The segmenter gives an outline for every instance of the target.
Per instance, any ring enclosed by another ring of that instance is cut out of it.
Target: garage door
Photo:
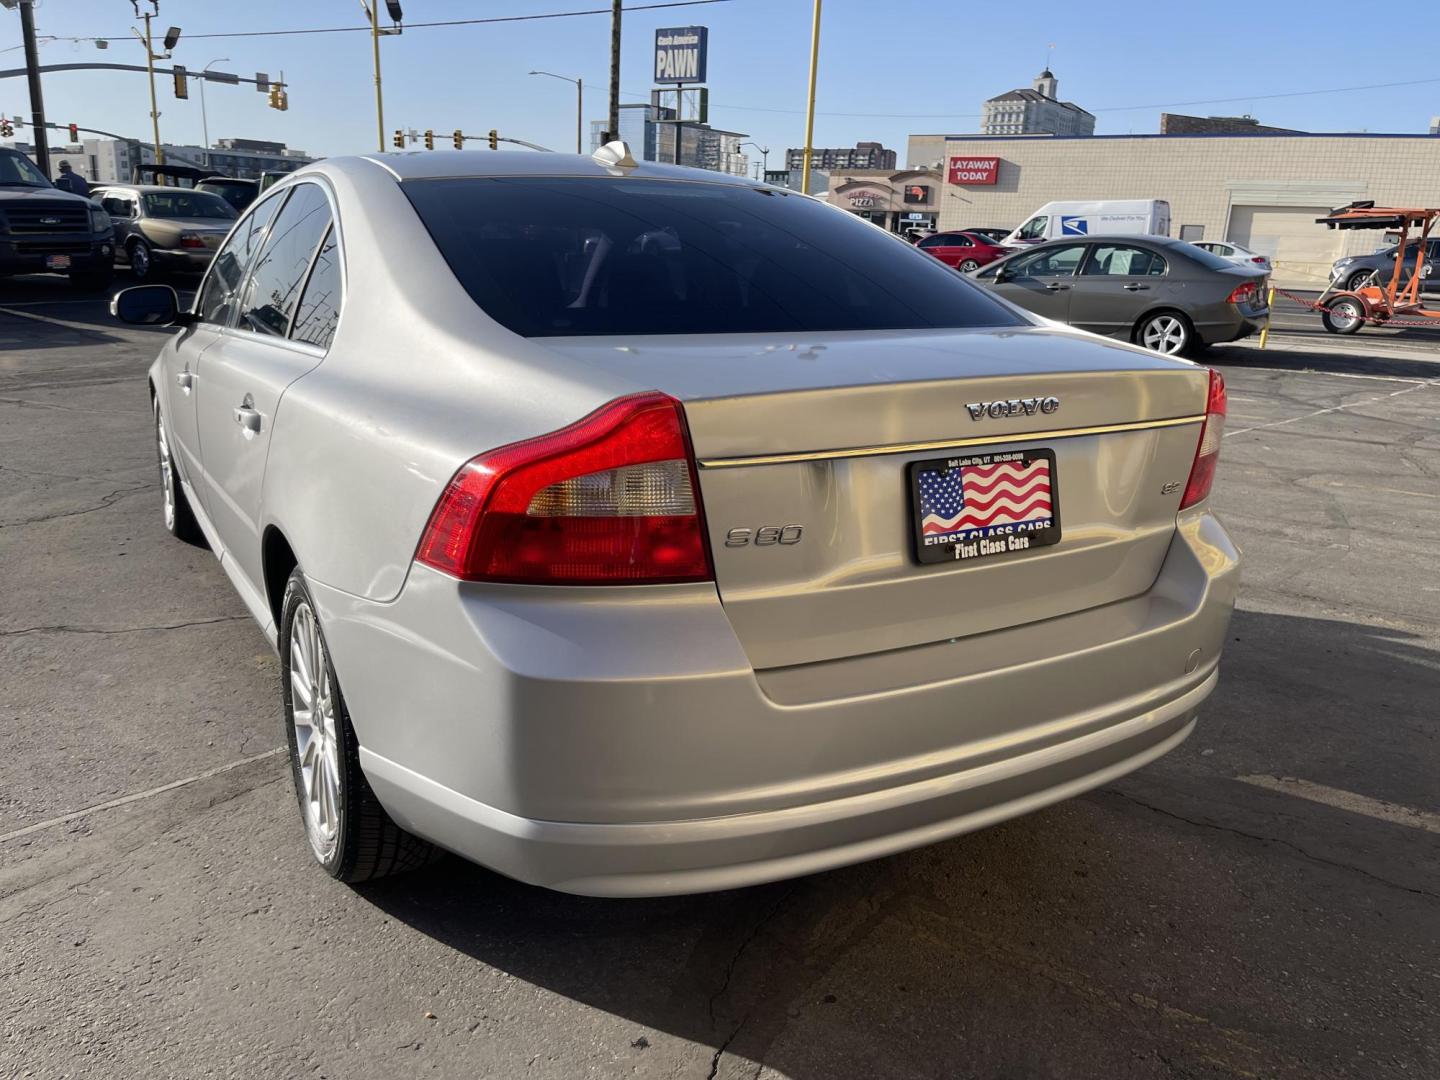
[[[1275,266],[1274,277],[1282,284],[1326,280],[1331,264],[1339,257],[1342,234],[1315,223],[1315,219],[1330,213],[1330,207],[1262,206],[1232,206],[1228,238],[1270,258]]]

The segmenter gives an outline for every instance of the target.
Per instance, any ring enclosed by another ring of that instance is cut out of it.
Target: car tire
[[[1185,356],[1193,349],[1197,340],[1193,326],[1188,318],[1181,312],[1167,309],[1148,313],[1139,320],[1132,336],[1133,342],[1148,350],[1171,356]]]
[[[163,414],[157,397],[153,404],[155,425],[157,460],[163,497],[163,521],[168,532],[174,537],[187,543],[202,546],[206,543],[203,532],[200,528],[181,485],[165,426]]]
[[[965,259],[958,265],[958,269],[962,272],[968,273],[977,270],[980,264],[976,259]]]
[[[152,253],[149,245],[143,240],[131,240],[127,248],[127,252],[131,273],[137,281],[145,282],[152,281],[158,276],[154,266]]]
[[[89,291],[107,288],[114,282],[114,268],[112,266],[102,270],[94,270],[69,273],[70,284],[78,290]]]
[[[326,873],[340,881],[356,883],[422,867],[442,856],[441,850],[398,827],[381,806],[359,764],[358,745],[315,606],[298,566],[286,581],[279,635],[285,725],[294,787],[311,853]]]
[[[1367,269],[1361,269],[1349,275],[1344,284],[1345,291],[1354,292],[1366,284],[1377,273],[1373,270]]]
[[[1321,311],[1322,325],[1327,332],[1342,335],[1351,335],[1357,333],[1365,323],[1366,308],[1364,302],[1356,296],[1342,295],[1330,299]]]

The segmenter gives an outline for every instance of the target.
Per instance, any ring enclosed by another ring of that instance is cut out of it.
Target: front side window
[[[1017,235],[1018,239],[1023,240],[1038,239],[1043,238],[1048,224],[1048,216],[1038,216],[1031,219],[1022,226]]]
[[[1085,250],[1085,244],[1075,244],[1041,250],[1017,258],[1006,265],[1007,276],[1015,278],[1073,276],[1082,260]]]
[[[233,208],[218,196],[204,192],[177,188],[163,193],[146,193],[143,197],[145,215],[150,218],[171,219],[206,219],[231,220],[238,216]]]
[[[314,182],[296,186],[275,220],[245,285],[237,323],[238,328],[273,336],[286,336],[311,263],[331,223],[329,203],[322,189]]]
[[[102,207],[112,217],[128,219],[134,217],[134,203],[125,197],[113,195],[107,195],[100,200]]]
[[[1097,245],[1091,258],[1086,264],[1083,271],[1084,276],[1117,276],[1121,277],[1160,276],[1166,272],[1166,263],[1163,257],[1149,250],[1125,245]]]
[[[472,299],[495,320],[522,336],[782,332],[1020,325],[1020,318],[931,258],[918,258],[913,250],[852,216],[795,193],[749,185],[610,177],[508,177],[414,180],[402,186],[444,258]]]
[[[255,206],[251,213],[237,226],[215,257],[202,286],[196,306],[197,317],[202,321],[222,325],[230,324],[238,301],[238,294],[246,272],[266,234],[268,226],[285,198],[284,193],[267,199]]]
[[[290,336],[293,340],[328,348],[338,322],[342,298],[343,285],[335,232],[332,227],[317,255],[297,310]]]

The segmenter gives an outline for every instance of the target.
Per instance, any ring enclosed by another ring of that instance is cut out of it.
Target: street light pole
[[[382,88],[379,21],[378,14],[379,0],[369,0],[367,6],[371,19],[372,41],[377,117],[377,143],[379,152],[385,153],[385,131],[383,115],[383,101]]]
[[[576,143],[576,154],[583,154],[583,80],[579,78],[573,78],[542,70],[531,70],[528,75],[539,75],[551,77],[576,84],[577,90]],[[618,132],[613,136],[618,138]]]
[[[48,157],[48,131],[45,118],[33,16],[33,0],[20,0],[20,15],[33,127],[33,140],[38,166],[47,178],[51,175]]]
[[[802,193],[809,195],[811,164],[813,145],[813,134],[822,0],[814,0],[812,35],[812,46],[809,76],[806,128],[802,175]]]
[[[206,64],[202,69],[200,83],[200,93],[202,109],[202,127],[205,151],[205,168],[211,168],[210,144],[208,133],[208,118],[206,110],[205,87],[207,80],[204,75],[215,63],[224,62],[229,62],[230,58],[218,58]]]

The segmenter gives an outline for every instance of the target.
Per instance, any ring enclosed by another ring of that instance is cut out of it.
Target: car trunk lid
[[[1063,330],[1028,329],[858,333],[779,341],[752,335],[717,338],[556,339],[546,343],[556,350],[682,400],[696,456],[719,593],[742,645],[757,669],[806,664],[945,640],[1062,615],[1139,594],[1153,583],[1174,530],[1176,512],[1196,448],[1208,388],[1205,369]],[[911,464],[1043,451],[1053,454],[1058,543],[932,564],[918,558]]]

